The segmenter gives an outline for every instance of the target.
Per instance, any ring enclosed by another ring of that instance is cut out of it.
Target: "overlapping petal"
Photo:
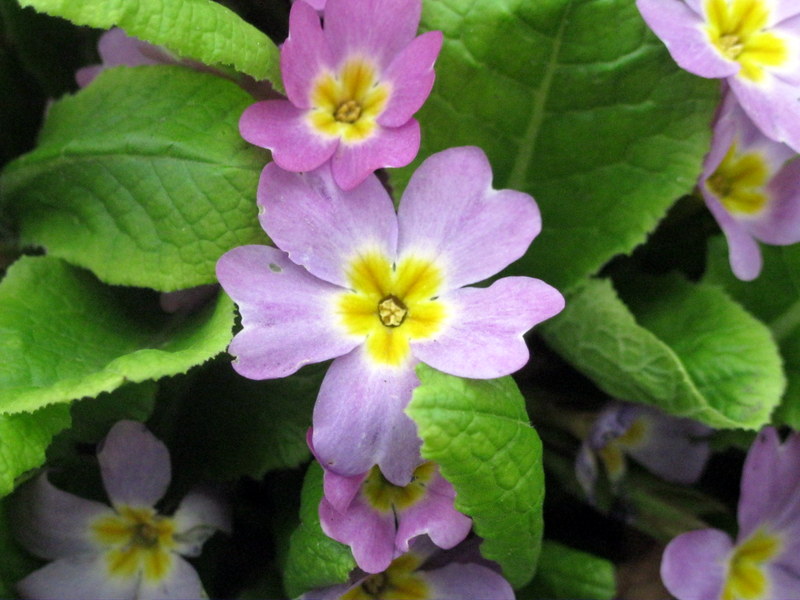
[[[729,536],[720,530],[706,529],[685,533],[672,540],[665,549],[661,564],[661,578],[670,593],[681,600],[719,600],[727,576],[728,560],[733,549],[733,543]]]
[[[728,81],[732,90],[743,109],[764,134],[775,141],[785,143],[797,152],[800,152],[800,104],[797,100],[798,96],[798,86],[787,82],[778,77],[768,75],[766,83],[758,85],[732,78]]]
[[[563,309],[564,299],[558,291],[542,281],[525,277],[507,277],[499,280],[488,288],[463,288],[444,295],[441,299],[452,313],[444,330],[433,338],[412,343],[412,352],[416,358],[437,369],[457,376],[476,378],[491,378],[503,376],[519,369],[528,361],[529,353],[522,335],[536,324],[555,315]]]
[[[143,579],[134,600],[175,600],[198,599],[207,597],[201,581],[195,569],[186,561],[178,556],[174,555],[168,575],[156,583],[150,583]]]
[[[325,40],[319,17],[314,7],[304,1],[296,1],[292,7],[289,20],[289,35],[282,47],[280,59],[282,78],[287,95],[292,104],[299,109],[307,109],[311,107],[310,98],[313,83],[320,73],[331,69],[335,66],[332,54]]]
[[[176,543],[175,551],[184,556],[195,556],[199,555],[206,540],[218,530],[228,533],[232,531],[231,516],[226,504],[220,499],[219,494],[207,488],[198,488],[189,492],[181,502],[173,517],[176,533],[175,539]]]
[[[334,183],[328,164],[310,173],[300,174],[287,172],[270,163],[264,169],[259,183],[258,201],[263,210],[260,216],[261,224],[270,237],[289,257],[292,261],[320,279],[348,288],[347,270],[350,261],[362,251],[376,251],[387,257],[395,257],[397,238],[397,220],[392,201],[385,189],[374,175],[369,176],[361,185],[350,191],[344,191]]]
[[[523,255],[542,227],[538,206],[529,195],[513,190],[493,190],[491,167],[483,151],[475,146],[447,149],[426,159],[414,173],[403,195],[398,214],[400,230],[398,253],[400,257],[416,254],[433,259],[443,268],[445,276],[444,289],[453,289],[483,280],[495,274]]]
[[[113,506],[151,507],[163,497],[171,479],[171,468],[169,452],[166,446],[151,433],[142,423],[131,421],[120,421],[113,426],[99,448],[97,456],[105,489]]]
[[[91,598],[114,600],[135,600],[138,583],[137,578],[110,578],[107,573],[106,558],[103,554],[84,553],[61,558],[35,571],[17,583],[16,587],[22,598],[41,599],[84,600]]]
[[[474,564],[458,564],[452,563],[443,567],[420,572],[421,576],[431,589],[431,598],[446,600],[485,600],[489,598],[493,600],[514,600],[515,595],[510,585],[502,576],[485,566]]]
[[[313,413],[313,447],[323,466],[345,476],[357,475],[366,472],[376,463],[387,479],[396,485],[405,486],[417,465],[421,442],[417,436],[415,424],[403,411],[411,397],[412,389],[420,384],[411,364],[395,367],[375,365],[366,355],[363,346],[335,360],[325,375]]]

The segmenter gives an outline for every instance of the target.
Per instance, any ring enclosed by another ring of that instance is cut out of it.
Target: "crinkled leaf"
[[[467,380],[441,373],[422,364],[416,369],[422,384],[415,390],[407,412],[416,423],[419,435],[423,441],[422,456],[439,464],[443,476],[452,483],[457,493],[455,508],[473,519],[475,533],[482,537],[481,553],[501,566],[505,577],[515,587],[520,587],[529,581],[535,570],[540,548],[543,525],[542,509],[544,496],[541,443],[536,432],[530,425],[522,396],[510,376],[493,380]]]
[[[800,246],[795,245],[782,247],[762,245],[763,269],[758,278],[749,282],[740,281],[732,274],[728,261],[728,249],[722,237],[713,241],[709,248],[708,269],[704,281],[720,285],[749,311],[768,325],[779,345],[784,362],[788,383],[783,399],[774,416],[774,422],[790,425],[793,429],[800,429]]]
[[[257,79],[266,79],[280,84],[278,48],[266,35],[224,6],[211,0],[182,0],[178,2],[165,0],[18,0],[22,6],[30,6],[41,12],[68,19],[77,24],[106,29],[116,26],[123,28],[130,35],[167,48],[184,58],[195,59],[210,65],[228,65]]]
[[[15,479],[27,471],[41,466],[45,461],[45,453],[53,436],[70,425],[69,407],[61,405],[44,407],[32,413],[14,414],[0,414],[0,497],[4,497],[13,490]]]
[[[661,42],[648,31],[632,0],[441,0],[424,4],[423,28],[444,30],[445,42],[436,67],[437,80],[433,93],[418,115],[423,131],[419,160],[437,151],[457,145],[478,145],[486,151],[494,170],[495,187],[513,187],[533,194],[541,208],[544,230],[523,259],[512,268],[518,273],[535,274],[563,290],[595,272],[614,255],[631,251],[659,221],[676,198],[693,187],[709,142],[709,124],[717,98],[717,82],[697,78],[677,68]],[[412,168],[408,168],[394,180],[402,186]]]
[[[0,412],[13,413],[34,410],[48,404],[92,396],[118,388],[128,381],[139,382],[185,372],[222,351],[230,340],[233,323],[233,304],[224,294],[193,314],[166,315],[159,310],[153,295],[103,285],[87,272],[50,257],[23,257],[9,269],[0,286]]]
[[[328,537],[323,533],[319,521],[318,508],[323,495],[323,472],[318,463],[313,462],[307,472],[302,491],[300,514],[301,524],[290,537],[288,554],[284,574],[284,586],[288,596],[293,598],[309,590],[339,584],[346,582],[350,572],[356,565],[349,547]]]
[[[243,109],[251,102],[249,95],[228,80],[174,65],[113,69],[101,74],[89,87],[52,105],[36,150],[8,165],[0,180],[0,198],[10,215],[18,222],[22,243],[45,246],[49,254],[90,269],[106,283],[149,287],[167,292],[216,281],[214,271],[217,258],[232,247],[267,240],[256,219],[255,192],[260,172],[267,159],[265,153],[241,140],[236,123]]]
[[[785,384],[779,355],[767,329],[718,288],[706,285],[693,285],[676,276],[662,279],[645,279],[625,294],[629,307],[620,299],[608,280],[589,280],[569,297],[564,312],[541,328],[547,341],[567,360],[609,394],[618,398],[655,405],[671,414],[694,418],[716,427],[757,429],[769,420],[769,415],[778,402]]]
[[[553,599],[576,600],[610,600],[616,596],[616,581],[614,564],[609,561],[589,553],[577,550],[553,541],[545,540],[542,545],[542,550],[535,578],[530,584],[517,593],[518,600]]]

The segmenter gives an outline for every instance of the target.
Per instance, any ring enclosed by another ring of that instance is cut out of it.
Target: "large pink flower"
[[[795,0],[637,0],[637,6],[648,25],[666,45],[675,61],[684,69],[702,77],[725,79],[746,113],[766,136],[800,151],[800,65],[800,4]]]
[[[334,181],[345,190],[353,189],[377,168],[406,166],[416,157],[420,142],[419,123],[411,117],[422,105],[430,93],[434,79],[433,65],[441,47],[441,32],[429,32],[415,38],[421,11],[421,0],[329,0],[325,8],[325,25],[322,29],[317,11],[304,1],[294,2],[290,15],[289,36],[281,50],[281,69],[288,100],[273,100],[256,103],[245,111],[240,122],[241,135],[249,142],[270,149],[277,165],[292,172],[309,172],[331,159]]]
[[[322,383],[313,418],[313,445],[322,465],[344,476],[360,475],[376,464],[393,484],[406,485],[418,463],[419,442],[413,422],[403,412],[418,381],[414,368],[419,360],[452,375],[475,378],[494,378],[512,373],[527,362],[529,353],[522,335],[534,325],[558,313],[565,303],[560,293],[542,281],[526,277],[506,277],[485,288],[462,287],[489,278],[522,255],[541,228],[538,207],[529,195],[511,190],[493,190],[491,167],[480,148],[454,148],[429,157],[414,173],[404,193],[398,213],[382,184],[373,174],[352,191],[342,191],[333,181],[328,165],[307,174],[293,174],[269,163],[263,172],[258,191],[262,226],[279,249],[262,246],[243,246],[226,253],[218,262],[217,275],[225,290],[238,304],[243,327],[229,346],[237,372],[254,379],[285,377],[306,364],[335,358]]]

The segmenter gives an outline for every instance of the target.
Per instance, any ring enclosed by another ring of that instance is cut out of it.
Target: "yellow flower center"
[[[756,153],[744,154],[738,154],[736,143],[733,143],[720,165],[708,179],[707,184],[727,210],[734,214],[754,215],[760,212],[768,203],[769,199],[764,190],[769,178],[769,169],[766,162],[762,156]]]
[[[367,353],[376,363],[387,365],[398,366],[407,360],[410,354],[410,342],[431,337],[440,330],[446,317],[445,306],[435,298],[440,290],[443,280],[441,272],[431,261],[414,257],[405,258],[395,266],[384,256],[377,252],[366,252],[352,260],[347,271],[348,282],[352,291],[341,294],[338,300],[337,311],[346,330],[353,335],[364,336]]]
[[[383,475],[378,466],[374,466],[362,484],[361,493],[368,503],[378,511],[387,512],[396,509],[402,510],[414,505],[424,497],[428,485],[436,470],[435,464],[426,461],[415,470],[410,483],[405,486],[397,486],[388,481]]]
[[[789,59],[789,51],[786,41],[774,33],[763,31],[769,20],[769,9],[765,0],[706,0],[705,10],[708,21],[706,27],[710,40],[724,57],[738,62],[741,66],[740,74],[745,78],[755,82],[761,81],[764,76],[764,68],[780,66]]]
[[[360,585],[341,596],[339,600],[423,600],[431,598],[430,591],[427,585],[419,576],[413,574],[423,561],[412,553],[396,558],[384,572],[367,577]]]
[[[310,125],[317,131],[331,137],[337,137],[346,142],[355,143],[367,139],[373,132],[376,126],[376,119],[384,109],[389,96],[389,86],[379,81],[376,74],[376,70],[369,61],[359,58],[354,58],[347,61],[337,74],[326,72],[319,77],[312,86],[311,97],[312,109],[309,114]]]
[[[173,562],[173,556],[171,550],[175,545],[174,538],[175,525],[172,519],[160,516],[151,508],[136,508],[124,506],[118,509],[117,515],[103,517],[94,522],[91,527],[93,537],[101,544],[109,548],[106,553],[107,568],[111,576],[122,578],[129,578],[141,573],[144,578],[150,582],[159,582],[170,572]]]
[[[760,530],[746,541],[738,546],[730,560],[728,573],[721,600],[759,600],[768,596],[769,583],[764,571],[764,564],[777,555],[781,548],[781,540],[777,537]]]

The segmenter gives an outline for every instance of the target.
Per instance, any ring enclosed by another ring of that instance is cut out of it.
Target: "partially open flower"
[[[666,45],[675,61],[683,68],[702,77],[725,79],[744,110],[762,132],[771,139],[787,144],[800,152],[800,103],[796,100],[800,94],[800,4],[795,0],[637,0],[637,6],[648,25]]]
[[[759,275],[762,265],[762,256],[757,241],[777,245],[785,245],[800,242],[800,162],[791,148],[764,136],[741,109],[732,94],[726,93],[716,119],[711,149],[705,161],[699,186],[707,205],[719,224],[728,242],[730,263],[733,273],[741,280],[751,280]]]
[[[154,507],[164,494],[172,476],[168,449],[140,423],[122,420],[112,427],[98,453],[103,482],[112,506],[80,498],[55,488],[44,474],[21,488],[14,498],[15,532],[20,543],[32,553],[53,562],[27,576],[16,585],[24,598],[63,598],[67,599],[106,598],[132,599],[145,598],[180,599],[206,597],[201,582],[193,567],[180,556],[198,556],[204,542],[217,530],[230,531],[229,517],[221,503],[207,491],[192,491],[182,502],[173,516],[162,515]]]
[[[767,427],[759,434],[748,453],[742,475],[738,514],[739,531],[735,544],[727,533],[714,529],[699,530],[683,534],[672,540],[665,550],[661,566],[661,576],[668,590],[679,600],[786,600],[797,597],[800,589],[800,433],[794,433],[782,444],[775,428]]]
[[[442,44],[442,32],[429,32],[415,38],[421,11],[421,0],[371,0],[365,3],[346,0],[328,0],[325,9],[325,25],[322,29],[317,11],[304,1],[294,2],[290,13],[289,36],[281,50],[281,69],[288,99],[260,102],[248,108],[241,117],[240,126],[241,135],[251,143],[270,149],[276,163],[284,169],[295,172],[310,171],[331,160],[334,181],[344,190],[353,189],[377,168],[406,166],[416,157],[420,143],[420,128],[413,116],[428,97],[434,82],[433,66]]]
[[[313,446],[322,465],[344,476],[361,475],[377,464],[392,484],[406,486],[418,464],[419,443],[413,421],[403,412],[418,381],[414,368],[419,360],[450,375],[475,378],[494,378],[512,373],[527,362],[529,353],[522,335],[534,325],[558,313],[565,305],[561,294],[546,283],[529,277],[505,277],[484,288],[464,287],[493,275],[521,256],[540,229],[539,209],[529,195],[513,190],[492,190],[492,172],[484,153],[475,147],[454,148],[431,156],[413,173],[396,214],[391,198],[374,175],[349,193],[336,186],[327,166],[306,174],[288,173],[271,162],[263,172],[259,188],[262,226],[278,248],[245,245],[225,253],[217,264],[217,278],[239,307],[243,328],[229,346],[237,372],[252,379],[285,377],[306,364],[335,358],[322,383],[313,416]]]

